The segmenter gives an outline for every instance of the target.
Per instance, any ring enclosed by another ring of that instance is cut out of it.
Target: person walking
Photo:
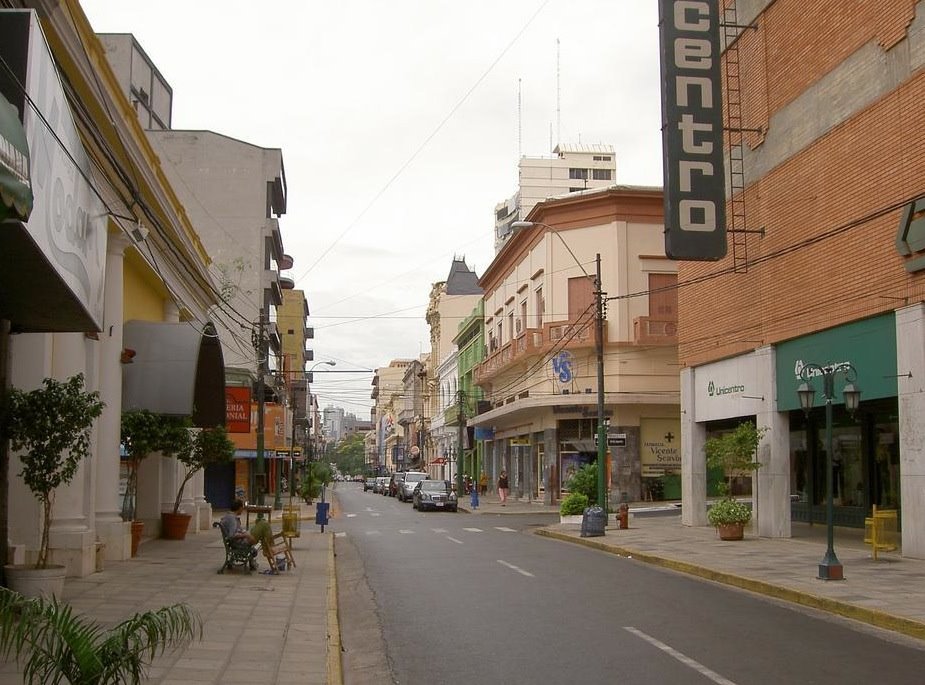
[[[482,469],[479,479],[479,493],[483,496],[487,494],[488,481],[488,477],[485,471]]]
[[[502,470],[499,477],[497,486],[499,495],[501,502],[501,506],[506,506],[506,501],[509,491],[509,480],[506,471]]]

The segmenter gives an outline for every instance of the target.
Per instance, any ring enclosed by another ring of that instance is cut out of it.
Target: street
[[[362,492],[360,484],[346,483],[338,485],[339,516],[335,524],[346,683],[379,683],[396,683],[619,682],[642,683],[767,683],[920,682],[925,660],[920,643],[812,612],[599,552],[533,536],[531,530],[551,522],[548,516],[420,513],[392,498]],[[377,648],[384,656],[375,668]]]

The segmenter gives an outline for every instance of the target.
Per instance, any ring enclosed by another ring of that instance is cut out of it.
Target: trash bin
[[[607,518],[604,509],[598,506],[593,506],[585,509],[583,513],[580,536],[585,537],[601,536],[605,535],[606,522]]]
[[[325,502],[316,502],[316,514],[315,523],[321,526],[321,531],[324,532],[324,526],[328,524],[328,517],[329,503]]]

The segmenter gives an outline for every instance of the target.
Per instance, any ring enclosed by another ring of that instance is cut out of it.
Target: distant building
[[[560,144],[553,149],[554,157],[522,157],[519,163],[519,188],[515,194],[495,207],[495,253],[499,252],[510,235],[512,222],[523,220],[538,203],[549,198],[571,193],[610,186],[616,183],[616,163],[613,148],[608,145],[576,145]]]

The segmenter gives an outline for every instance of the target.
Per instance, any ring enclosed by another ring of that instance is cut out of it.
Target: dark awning
[[[226,416],[224,365],[221,345],[213,325],[207,324],[199,331],[199,324],[134,321],[125,322],[123,333],[124,347],[135,352],[130,362],[123,366],[123,410],[144,409],[160,414],[192,417],[193,425],[207,427],[224,425]]]
[[[16,107],[0,93],[0,221],[10,218],[27,222],[33,206],[33,195],[30,182],[30,165],[29,150],[25,132]]]

